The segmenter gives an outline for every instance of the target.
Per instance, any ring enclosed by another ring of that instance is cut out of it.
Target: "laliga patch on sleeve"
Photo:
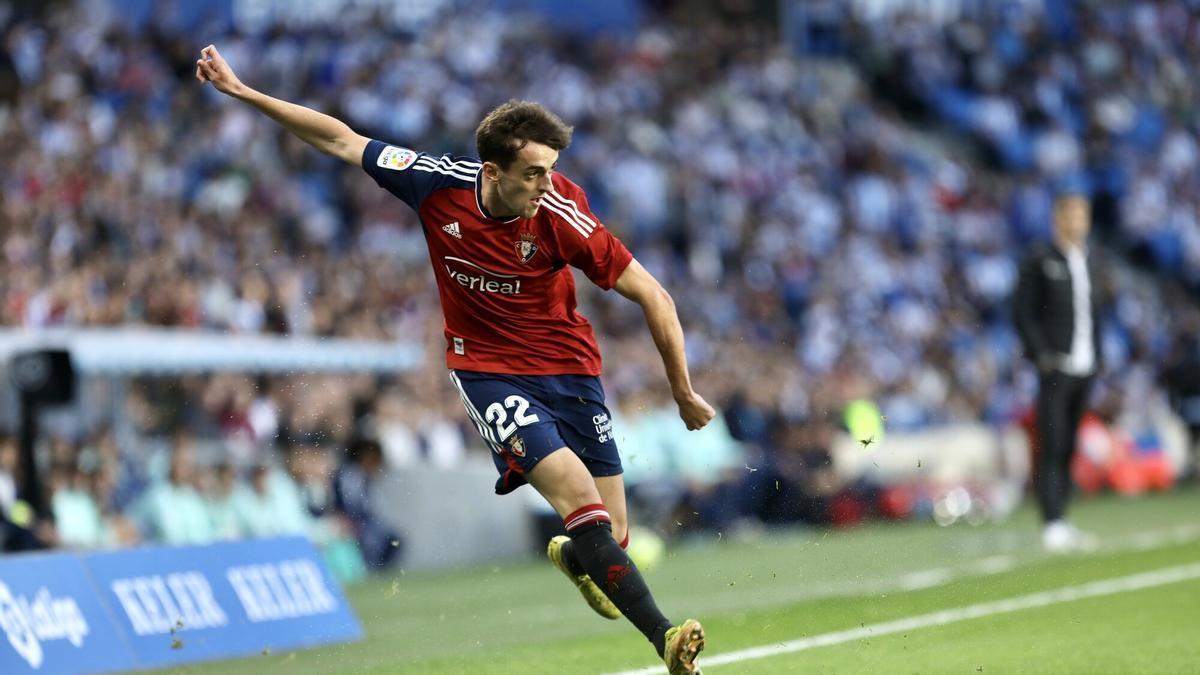
[[[388,145],[380,154],[377,161],[378,167],[400,171],[406,169],[414,163],[418,156],[417,152],[406,148]]]

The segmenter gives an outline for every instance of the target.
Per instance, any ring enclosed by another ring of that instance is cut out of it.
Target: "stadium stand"
[[[723,422],[685,440],[662,389],[656,353],[633,306],[590,288],[580,298],[606,352],[606,386],[620,406],[618,429],[636,499],[651,521],[703,528],[748,521],[829,523],[854,519],[846,499],[871,504],[880,487],[849,484],[831,474],[833,438],[850,401],[874,401],[890,432],[913,431],[963,423],[1015,425],[1029,406],[1034,380],[1021,363],[1008,309],[1020,250],[1048,232],[1050,183],[1071,176],[1092,186],[1105,269],[1103,413],[1110,424],[1143,435],[1168,398],[1157,371],[1180,342],[1200,333],[1200,247],[1195,92],[1199,22],[1186,2],[1106,4],[1004,3],[995,11],[945,20],[913,11],[874,15],[817,2],[798,44],[755,15],[695,12],[692,3],[654,2],[632,36],[586,40],[531,15],[518,20],[462,4],[433,17],[417,32],[376,29],[378,16],[354,13],[314,29],[285,26],[208,36],[254,87],[337,115],[362,133],[423,150],[469,154],[475,123],[489,107],[512,97],[540,100],[577,128],[560,169],[588,191],[592,207],[674,295],[685,325],[698,389],[723,410]],[[346,448],[361,434],[378,438],[387,468],[453,467],[483,452],[445,375],[439,311],[417,219],[366,178],[308,149],[245,109],[224,104],[192,79],[196,34],[157,15],[135,28],[85,2],[12,7],[0,16],[0,299],[4,326],[26,330],[136,325],[235,334],[416,341],[429,354],[423,366],[398,375],[249,375],[132,378],[109,411],[47,420],[45,440],[56,529],[30,526],[10,537],[13,546],[115,546],[147,541],[207,541],[285,527],[324,542],[349,541],[355,529],[331,495]],[[13,521],[15,451],[11,425],[0,447],[0,509]],[[278,518],[248,517],[267,503]],[[388,562],[386,543],[371,562]]]

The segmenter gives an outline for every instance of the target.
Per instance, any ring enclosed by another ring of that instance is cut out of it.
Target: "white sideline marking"
[[[905,572],[885,578],[840,582],[834,581],[812,584],[792,583],[772,589],[769,597],[763,598],[756,594],[751,596],[757,608],[834,597],[859,597],[935,587],[963,579],[975,578],[1007,572],[1027,564],[1053,559],[1056,555],[1040,552],[1040,542],[1031,554],[1004,553],[978,559],[958,561],[951,566]],[[1200,540],[1200,525],[1187,524],[1118,537],[1106,537],[1098,550],[1091,553],[1111,553],[1157,549],[1168,545],[1188,543]],[[691,611],[694,614],[741,611],[746,608],[745,597],[740,599],[724,596],[719,600],[710,601]],[[560,610],[549,606],[544,609],[546,616],[558,620]]]
[[[900,577],[899,584],[900,589],[907,591],[929,588],[950,582],[954,577],[953,570],[946,568],[937,568],[906,574]]]
[[[758,610],[780,605],[836,597],[862,597],[903,591],[902,583],[923,579],[928,583],[935,578],[930,572],[936,573],[942,584],[1007,572],[1032,563],[1057,558],[1053,555],[1040,552],[1040,548],[1035,552],[1022,554],[1004,553],[977,559],[960,561],[951,566],[901,573],[882,579],[856,580],[852,582],[794,583],[771,589],[771,594],[763,598],[761,592],[750,595],[751,602]],[[1200,525],[1184,524],[1117,537],[1105,537],[1099,550],[1088,555],[1156,549],[1168,545],[1189,543],[1200,540]],[[721,596],[721,598],[694,605],[691,614],[698,615],[745,611],[748,603],[744,597]],[[525,619],[539,625],[556,625],[564,619],[562,605],[556,600],[545,600],[546,604],[531,608],[523,614]],[[501,608],[485,615],[488,610],[481,609],[480,620],[509,621]],[[424,630],[425,617],[421,614],[414,614],[400,621]],[[944,574],[948,569],[950,576]]]
[[[705,668],[801,651],[814,648],[834,645],[870,637],[945,625],[962,621],[1078,600],[1138,590],[1200,578],[1200,562],[1187,565],[1163,569],[1127,576],[946,610],[765,646],[750,648],[705,658],[700,665]],[[623,671],[611,675],[641,675],[661,672],[662,668],[661,664],[652,667]]]

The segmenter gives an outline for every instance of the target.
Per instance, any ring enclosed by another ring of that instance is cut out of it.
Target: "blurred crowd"
[[[1200,291],[1200,225],[1196,211],[1200,187],[1196,133],[1200,47],[1200,4],[1192,0],[1116,3],[1047,0],[1039,3],[1002,2],[942,24],[923,18],[918,8],[865,19],[853,12],[842,13],[839,28],[845,39],[844,55],[856,59],[882,94],[897,104],[909,120],[927,116],[975,139],[989,164],[1008,173],[1041,181],[1071,174],[1083,175],[1093,188],[1097,225],[1115,232],[1118,241],[1161,271]]]
[[[458,464],[483,451],[444,375],[440,313],[416,216],[355,169],[315,152],[261,116],[194,81],[194,60],[211,40],[249,86],[341,118],[361,133],[423,151],[473,154],[473,128],[491,107],[513,97],[541,101],[576,127],[559,169],[586,189],[593,209],[673,294],[684,324],[697,389],[724,412],[709,431],[682,439],[657,355],[637,307],[581,283],[581,305],[595,326],[605,357],[607,386],[631,482],[660,520],[684,513],[715,523],[738,517],[825,522],[838,487],[829,473],[829,442],[849,401],[872,400],[890,429],[907,430],[954,422],[1010,423],[1028,406],[1035,381],[1021,363],[1008,309],[1022,247],[1049,233],[1050,184],[1066,175],[1088,181],[1095,197],[1103,264],[1105,395],[1120,412],[1166,398],[1157,371],[1200,332],[1195,292],[1200,275],[1194,75],[1200,22],[1187,2],[1075,3],[1001,3],[1003,10],[943,25],[916,12],[868,19],[829,3],[813,4],[811,56],[800,58],[772,24],[737,13],[738,2],[707,12],[671,12],[673,3],[657,3],[634,36],[584,38],[540,22],[457,5],[415,33],[389,29],[371,13],[353,13],[320,28],[204,35],[157,20],[135,30],[90,3],[47,3],[28,15],[9,10],[0,37],[0,297],[3,325],[27,328],[139,324],[247,334],[333,336],[418,342],[430,356],[418,371],[388,376],[159,378],[133,382],[123,411],[134,432],[116,435],[100,420],[49,440],[54,513],[84,514],[77,532],[59,522],[58,542],[73,546],[173,540],[173,524],[155,519],[155,504],[189,499],[211,538],[283,528],[329,541],[356,537],[369,565],[386,559],[402,542],[332,499],[346,466],[357,471],[360,498],[379,467],[361,470],[362,437],[377,439],[382,467]],[[797,495],[789,502],[760,498],[766,477]],[[198,464],[189,446],[215,446]],[[279,517],[262,518],[265,501],[280,509]]]
[[[385,459],[378,441],[362,438],[350,439],[336,455],[327,448],[295,443],[247,464],[230,455],[227,443],[207,442],[185,431],[164,438],[138,437],[135,445],[123,444],[113,429],[105,428],[76,441],[50,434],[48,451],[50,463],[45,482],[47,506],[53,518],[38,518],[19,494],[18,447],[12,436],[0,439],[0,550],[28,550],[52,547],[88,549],[132,546],[149,542],[176,545],[194,545],[247,537],[303,536],[317,544],[334,574],[344,581],[354,581],[393,562],[403,553],[404,537],[380,520],[371,501],[372,483],[384,468]]]

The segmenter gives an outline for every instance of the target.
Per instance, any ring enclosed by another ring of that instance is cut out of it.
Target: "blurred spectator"
[[[108,536],[103,525],[98,507],[89,489],[89,476],[76,465],[58,465],[51,469],[49,482],[50,502],[61,545],[73,548],[92,548],[104,545]]]
[[[387,466],[397,468],[426,464],[442,468],[454,467],[464,461],[466,440],[462,428],[456,421],[462,417],[458,412],[459,403],[453,401],[450,406],[440,405],[432,401],[433,409],[423,409],[412,405],[413,395],[396,388],[381,391],[375,402],[371,426],[380,439]]]
[[[221,463],[216,467],[213,478],[205,491],[205,497],[215,535],[218,539],[235,539],[246,535],[247,531],[242,522],[239,507],[244,501],[243,493],[246,488],[240,483],[236,467],[228,463]]]
[[[821,525],[831,523],[830,510],[834,497],[841,492],[844,486],[834,470],[830,450],[835,429],[829,423],[793,421],[782,421],[772,430],[766,458],[759,470],[749,475],[743,494],[743,507],[745,514],[753,516],[767,524],[777,525],[795,523]]]
[[[33,510],[21,497],[19,489],[18,465],[19,459],[18,446],[14,436],[0,435],[0,552],[35,550],[58,545],[58,538],[53,518],[37,519]]]
[[[51,521],[41,521],[35,522],[9,514],[0,514],[0,551],[7,552],[15,552],[39,550],[56,546],[58,542],[54,526]]]
[[[320,547],[326,563],[339,580],[348,583],[360,580],[367,574],[367,567],[356,539],[356,532],[353,523],[337,510],[331,476],[333,472],[329,450],[300,446],[295,446],[287,454],[287,470],[298,489],[303,503],[313,521],[308,534]]]
[[[249,488],[239,491],[235,497],[235,512],[246,536],[262,538],[285,535],[298,535],[307,536],[312,534],[314,525],[302,499],[300,491],[288,475],[265,464],[259,464],[251,469]]]
[[[193,455],[193,440],[184,434],[175,438],[175,443],[170,452],[170,464],[166,479],[153,483],[135,508],[143,530],[147,533],[148,538],[167,544],[205,544],[214,541],[218,536],[213,527],[208,508],[197,487],[198,474]]]
[[[334,500],[335,508],[350,521],[367,565],[373,568],[383,568],[402,554],[403,542],[400,535],[390,530],[376,514],[371,499],[372,484],[383,469],[384,459],[382,448],[377,441],[359,437],[347,447],[344,461],[338,469],[333,481]]]
[[[676,408],[643,391],[631,391],[617,399],[617,405],[611,409],[613,432],[622,457],[623,476],[631,509],[642,523],[665,532],[670,531],[671,522],[684,493],[684,485],[675,473],[670,452],[671,431],[679,422]]]

